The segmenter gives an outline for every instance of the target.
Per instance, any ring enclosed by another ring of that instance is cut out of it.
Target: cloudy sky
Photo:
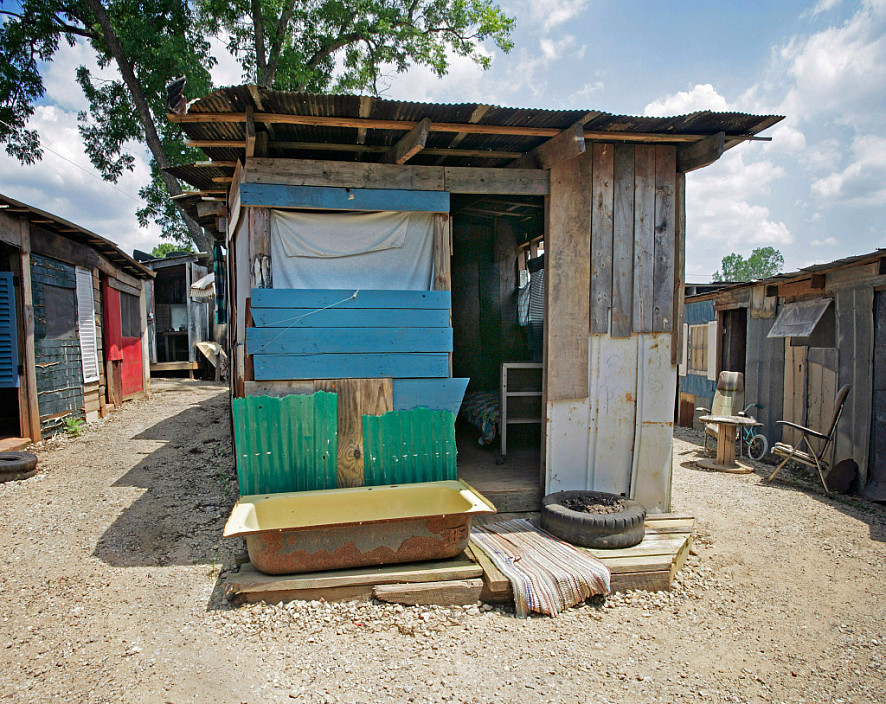
[[[729,251],[747,255],[754,247],[770,245],[782,250],[788,270],[886,246],[886,0],[756,1],[752,3],[712,3],[707,0],[685,0],[677,5],[643,0],[502,0],[501,7],[518,18],[514,49],[508,56],[492,50],[492,69],[482,72],[466,59],[454,59],[449,76],[439,80],[421,68],[388,78],[384,97],[441,102],[480,102],[524,107],[593,109],[625,114],[674,115],[703,109],[786,115],[786,119],[767,133],[774,141],[750,143],[734,148],[715,164],[687,176],[687,281],[707,281]],[[136,193],[149,174],[144,158],[114,188],[94,176],[76,130],[76,112],[86,106],[73,79],[77,64],[95,66],[86,47],[65,48],[45,70],[47,95],[32,122],[47,146],[70,161],[48,152],[39,166],[22,167],[5,155],[0,156],[0,192],[63,216],[118,242],[126,250],[149,249],[159,241],[156,228],[139,229],[134,214],[138,206]],[[241,82],[236,64],[222,55],[213,79],[221,86]]]

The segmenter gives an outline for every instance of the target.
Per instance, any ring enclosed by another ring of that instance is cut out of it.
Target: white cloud
[[[793,236],[787,225],[772,214],[769,208],[760,204],[760,200],[770,193],[773,183],[784,176],[784,170],[768,161],[746,163],[741,151],[730,151],[714,165],[687,175],[687,254],[687,277],[706,281],[718,267],[723,256],[736,251],[748,256],[753,248],[761,246],[783,247],[793,242]]]
[[[243,84],[245,78],[241,64],[234,56],[229,53],[224,36],[220,37],[211,37],[210,42],[210,52],[217,60],[217,64],[208,70],[214,86],[221,87]]]
[[[491,98],[483,79],[486,72],[470,58],[458,55],[451,51],[446,54],[449,65],[448,73],[441,78],[435,75],[427,66],[412,66],[406,73],[396,73],[393,67],[383,68],[382,72],[387,74],[387,87],[380,86],[382,96],[386,98],[424,102],[490,102]],[[493,55],[483,47],[479,47],[478,51],[488,57]]]
[[[697,84],[692,89],[666,96],[646,105],[644,109],[644,116],[671,116],[705,110],[718,111],[729,111],[729,106],[725,98],[710,84]]]
[[[146,229],[138,228],[134,213],[142,204],[137,194],[139,188],[148,182],[150,175],[146,156],[140,148],[135,147],[136,162],[134,171],[125,173],[115,187],[101,179],[88,160],[77,129],[76,112],[63,110],[55,106],[38,106],[28,126],[38,130],[45,149],[43,160],[26,167],[4,152],[0,153],[0,193],[64,218],[115,242],[129,254],[133,248],[149,250],[160,241],[159,228],[153,225]]]
[[[852,149],[855,158],[853,162],[844,169],[817,180],[812,185],[812,192],[819,197],[832,201],[842,201],[857,205],[886,205],[886,137],[871,135],[863,135],[855,138]]]
[[[589,0],[525,0],[518,3],[515,13],[519,21],[524,21],[523,18],[530,18],[535,23],[540,23],[546,31],[558,26],[574,18],[586,9]]]
[[[819,0],[811,10],[811,14],[813,17],[825,12],[827,12],[834,9],[841,4],[841,0]]]
[[[838,240],[834,237],[828,237],[821,240],[813,240],[809,243],[813,246],[819,247],[824,246],[833,246],[837,244]]]

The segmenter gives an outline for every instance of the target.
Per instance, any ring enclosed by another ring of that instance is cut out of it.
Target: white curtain
[[[392,212],[351,213],[333,212],[299,212],[275,210],[271,212],[271,252],[273,284],[275,288],[431,290],[433,282],[433,237],[434,215],[430,213]]]

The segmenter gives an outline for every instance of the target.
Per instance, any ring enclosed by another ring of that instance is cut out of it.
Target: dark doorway
[[[722,311],[722,323],[723,335],[721,353],[721,371],[745,372],[747,325],[747,309],[740,309]]]

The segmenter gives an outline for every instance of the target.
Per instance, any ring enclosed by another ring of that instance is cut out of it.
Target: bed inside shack
[[[544,289],[544,203],[541,197],[454,196],[452,200],[452,246],[451,275],[453,344],[452,376],[470,379],[456,423],[458,455],[458,475],[487,496],[501,512],[537,510],[541,495],[541,462]]]

